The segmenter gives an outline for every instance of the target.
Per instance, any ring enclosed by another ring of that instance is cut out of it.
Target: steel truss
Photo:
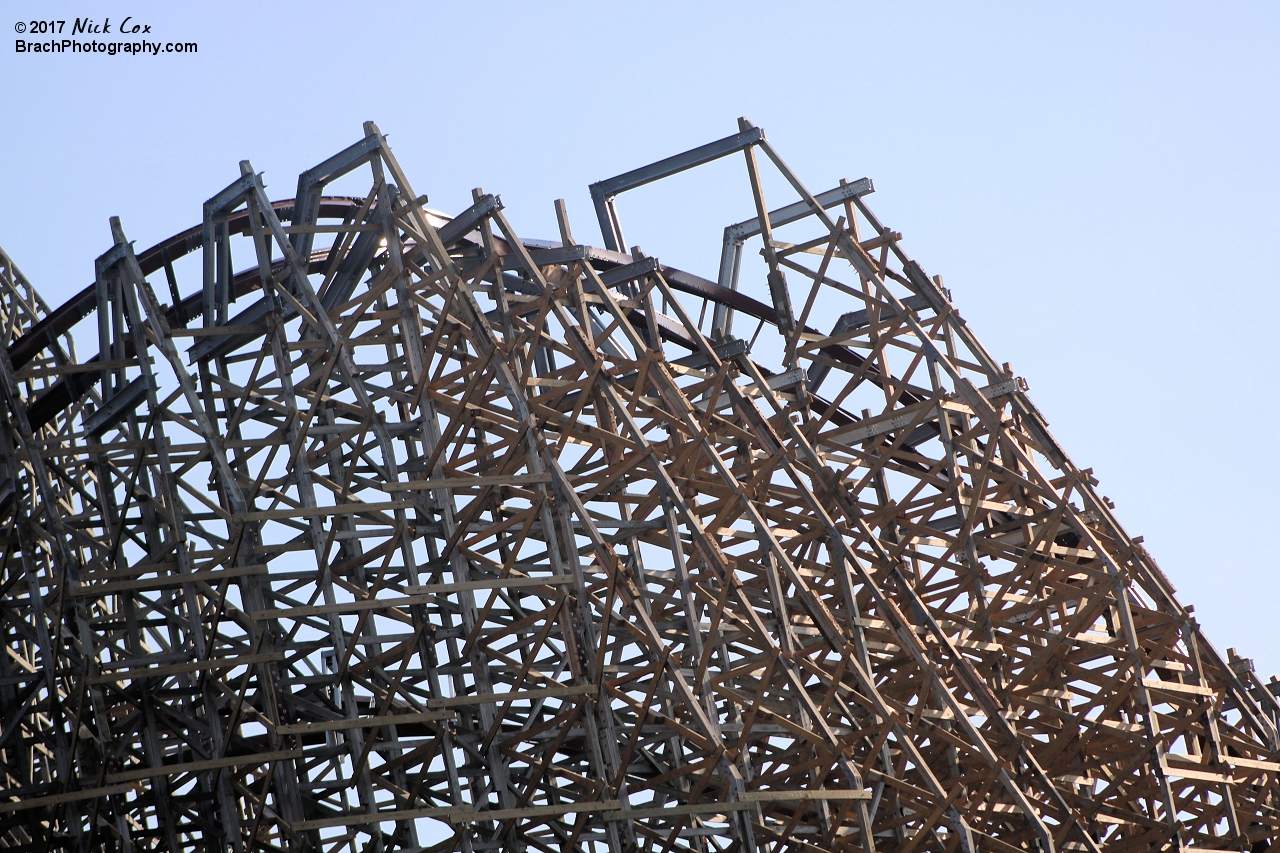
[[[295,199],[272,204],[252,166],[204,205],[203,224],[137,255],[117,219],[91,288],[52,311],[3,254],[1,489],[0,846],[76,850],[449,850],[938,851],[1263,850],[1280,832],[1280,707],[1247,660],[1217,653],[1152,559],[1053,439],[1021,380],[987,354],[949,299],[867,207],[867,179],[811,195],[755,127],[741,121],[739,134],[591,187],[607,248],[579,245],[558,201],[559,242],[520,240],[492,194],[451,218],[424,208],[374,124],[356,144],[300,176]],[[629,189],[723,156],[745,157],[757,217],[727,229],[718,281],[686,274],[624,245],[615,197]],[[739,290],[744,246],[762,240],[767,303]],[[771,166],[799,200],[770,212],[759,172]],[[325,196],[329,183],[368,174],[364,197]],[[98,355],[77,362],[69,333],[80,322],[82,346],[97,329]],[[814,306],[844,305],[834,322]]]

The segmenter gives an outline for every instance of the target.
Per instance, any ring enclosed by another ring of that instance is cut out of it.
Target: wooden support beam
[[[985,350],[941,286],[868,207],[868,179],[813,196],[758,129],[743,120],[737,134],[594,186],[606,249],[576,243],[563,201],[555,206],[558,242],[517,236],[497,197],[479,190],[456,218],[426,210],[377,127],[300,177],[296,199],[272,203],[250,163],[205,205],[201,225],[136,255],[117,220],[88,292],[50,310],[0,251],[0,314],[12,338],[0,361],[0,724],[1,846],[206,847],[242,851],[254,844],[342,853],[432,849],[428,818],[466,850],[858,850],[867,853],[1257,849],[1280,840],[1280,703],[1242,655],[1219,655],[1148,553],[1049,433],[1024,381]],[[617,194],[732,153],[744,156],[756,218],[727,228],[718,281],[675,269],[623,242]],[[89,314],[98,356],[76,363],[65,335]],[[761,237],[768,282],[740,277],[744,240]],[[354,198],[325,198],[327,184],[365,176],[369,189]],[[802,314],[793,319],[785,273],[805,284]],[[190,282],[182,258],[199,251],[204,265]],[[172,307],[159,302],[152,279],[163,272]]]

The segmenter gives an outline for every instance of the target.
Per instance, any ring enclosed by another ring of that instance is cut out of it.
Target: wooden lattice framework
[[[491,194],[453,218],[426,209],[373,124],[360,142],[301,176],[295,199],[272,203],[251,167],[205,204],[202,225],[136,255],[117,220],[90,289],[53,311],[2,254],[0,561],[0,847],[79,850],[752,850],[983,853],[1209,848],[1259,852],[1280,834],[1279,706],[1246,659],[1219,655],[1148,554],[1052,438],[1020,379],[986,352],[949,299],[867,207],[867,179],[810,195],[754,126],[742,121],[739,134],[592,187],[606,248],[577,244],[558,202],[559,242],[520,240]],[[622,191],[722,156],[745,157],[757,217],[727,229],[719,281],[704,280],[624,246],[614,198]],[[759,171],[772,166],[798,201],[769,211]],[[325,196],[327,184],[366,173],[365,197]],[[764,273],[743,275],[744,246],[761,239]],[[78,322],[81,347],[97,333],[98,355],[77,362],[69,333]]]

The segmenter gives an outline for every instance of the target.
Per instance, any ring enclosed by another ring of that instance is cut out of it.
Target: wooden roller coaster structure
[[[591,186],[605,247],[578,244],[558,201],[559,241],[521,240],[489,193],[452,218],[426,208],[372,122],[359,142],[300,176],[295,199],[271,202],[251,165],[204,205],[203,224],[137,254],[117,219],[90,287],[54,311],[1,252],[0,443],[0,848],[87,851],[643,850],[934,853],[1264,850],[1280,835],[1280,705],[1247,659],[1215,650],[1147,552],[1053,439],[1021,380],[984,350],[937,277],[930,277],[868,208],[869,179],[811,194],[754,126],[741,119],[738,134]],[[615,198],[633,188],[722,157],[744,157],[756,216],[725,229],[721,271],[712,282],[625,248]],[[765,168],[795,200],[770,210],[762,187]],[[367,175],[366,196],[324,194]],[[70,334],[83,346],[97,334],[98,354],[80,362]]]

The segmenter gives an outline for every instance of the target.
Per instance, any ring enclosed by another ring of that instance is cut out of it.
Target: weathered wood
[[[559,243],[521,239],[489,193],[453,219],[426,210],[377,128],[301,177],[295,200],[271,203],[251,165],[206,203],[202,226],[136,255],[116,220],[90,290],[52,311],[0,251],[0,392],[0,631],[0,848],[89,850],[430,849],[448,836],[457,850],[741,851],[1139,853],[1196,848],[1258,851],[1280,836],[1280,703],[1243,657],[1216,652],[1138,539],[1123,531],[1091,470],[1078,468],[1053,440],[1022,379],[984,350],[941,287],[867,207],[868,179],[813,196],[745,119],[737,135],[596,186],[608,249],[575,243],[564,202],[555,204]],[[743,153],[755,218],[727,228],[719,285],[623,247],[616,193],[724,155]],[[66,333],[93,312],[98,356],[76,363]],[[326,184],[364,173],[370,187],[361,198],[325,199]],[[196,282],[178,281],[179,259],[200,250],[205,264]],[[806,284],[801,314],[793,320],[785,272]],[[755,323],[750,341],[727,337],[735,315]],[[159,303],[151,279],[163,273],[174,307]],[[764,185],[794,192],[770,212]],[[761,239],[763,262],[743,249]]]

